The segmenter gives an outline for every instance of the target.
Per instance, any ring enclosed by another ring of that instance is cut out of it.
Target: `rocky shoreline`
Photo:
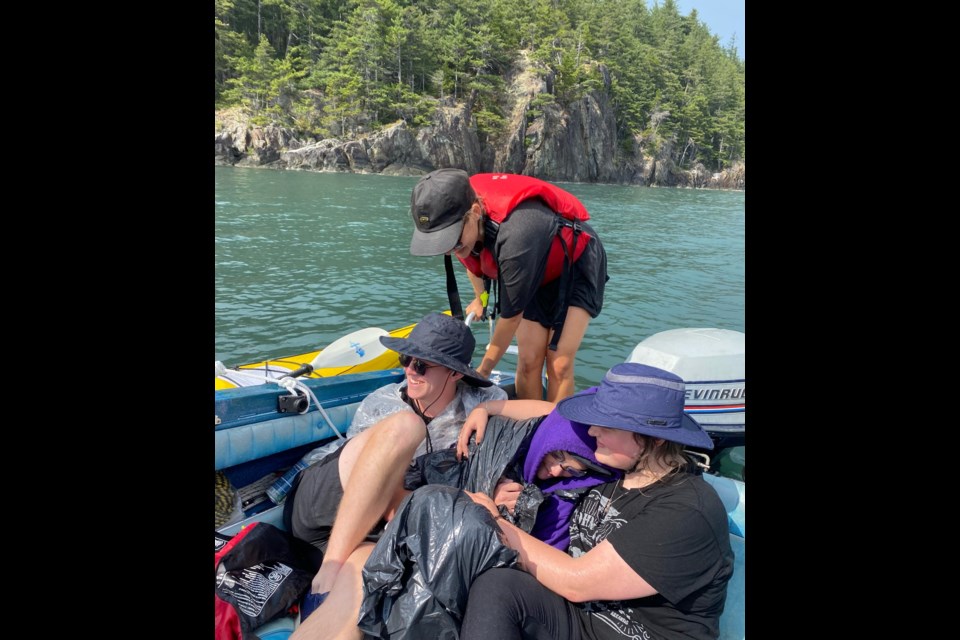
[[[527,64],[510,75],[509,103],[501,106],[509,124],[500,139],[481,142],[468,103],[439,103],[432,124],[416,129],[400,121],[354,140],[299,138],[294,130],[276,125],[256,126],[235,109],[215,113],[215,164],[290,170],[418,176],[440,167],[458,167],[470,172],[504,172],[531,175],[550,181],[745,190],[745,166],[741,162],[722,172],[712,172],[699,163],[691,169],[679,169],[672,160],[674,150],[668,141],[635,139],[629,150],[617,142],[615,117],[608,86],[562,108],[554,103],[544,106],[531,118],[530,104],[538,94],[550,91],[551,78],[533,73]]]

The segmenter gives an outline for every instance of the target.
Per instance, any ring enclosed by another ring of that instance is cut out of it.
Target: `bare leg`
[[[582,308],[570,306],[568,310],[556,352],[547,350],[546,359],[546,365],[548,382],[547,401],[556,402],[574,394],[575,390],[574,365],[575,357],[591,319],[589,313]]]
[[[549,338],[549,330],[536,322],[522,319],[516,333],[519,354],[517,368],[515,386],[518,399],[526,399],[543,400],[542,376]]]
[[[362,587],[362,568],[374,548],[374,543],[364,542],[351,554],[338,574],[327,598],[295,631],[289,640],[359,640],[363,635],[357,626],[359,611],[363,596]]]
[[[350,555],[389,508],[395,508],[405,472],[418,445],[425,438],[425,426],[422,420],[412,412],[401,411],[386,418],[347,443],[339,461],[340,478],[344,491],[320,570],[313,579],[311,590],[314,594],[330,591],[339,572]]]

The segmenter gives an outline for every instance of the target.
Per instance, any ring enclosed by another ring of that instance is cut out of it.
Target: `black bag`
[[[215,552],[217,615],[216,640],[236,640],[236,624],[230,611],[221,604],[228,603],[238,619],[242,638],[254,638],[252,631],[270,621],[285,615],[295,615],[300,597],[307,591],[315,574],[319,550],[268,523],[258,522],[247,527]]]

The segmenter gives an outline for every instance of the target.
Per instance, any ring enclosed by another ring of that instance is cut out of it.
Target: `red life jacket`
[[[587,220],[591,217],[583,204],[572,194],[556,186],[533,177],[515,174],[493,173],[480,173],[470,177],[471,186],[482,201],[487,216],[498,225],[508,218],[517,206],[530,198],[539,198],[566,221]],[[574,231],[571,222],[565,222],[552,241],[541,286],[559,277],[562,272],[565,254],[564,247],[560,240],[561,236],[566,247],[571,247]],[[458,258],[470,272],[479,277],[484,276],[496,280],[498,276],[498,264],[491,251],[484,246],[478,259],[470,254],[467,258]],[[590,239],[589,233],[580,231],[573,254],[574,263],[581,256]]]

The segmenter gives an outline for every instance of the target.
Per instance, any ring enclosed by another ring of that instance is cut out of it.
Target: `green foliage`
[[[549,93],[544,92],[536,95],[530,102],[527,113],[528,117],[532,120],[543,116],[543,110],[545,106],[556,104],[556,100],[554,95]]]
[[[674,0],[439,0],[215,0],[215,102],[217,109],[240,104],[256,122],[285,124],[307,135],[352,137],[401,119],[413,126],[428,125],[437,103],[468,102],[481,139],[497,136],[504,128],[505,74],[523,53],[552,84],[531,101],[528,117],[539,117],[548,103],[564,108],[592,92],[603,91],[608,81],[622,150],[629,151],[639,139],[646,153],[668,149],[674,162],[684,169],[700,163],[719,171],[745,158],[744,62],[738,58],[735,40],[723,47],[693,12],[682,16]]]

